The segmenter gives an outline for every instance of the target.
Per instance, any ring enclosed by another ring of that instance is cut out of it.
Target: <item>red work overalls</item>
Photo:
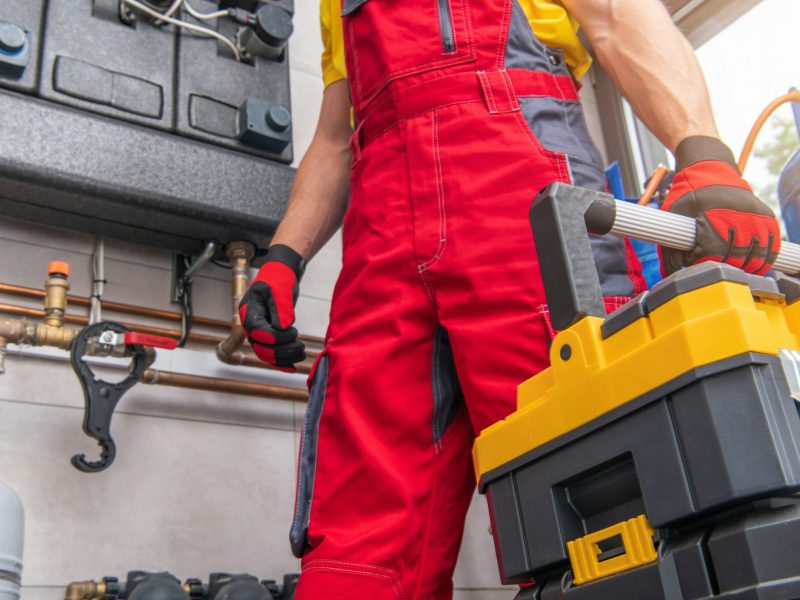
[[[601,158],[587,131],[575,87],[560,50],[546,47],[535,37],[517,0],[344,0],[343,18],[349,86],[358,126],[352,138],[351,198],[343,229],[343,267],[335,289],[326,347],[311,377],[312,387],[301,443],[296,512],[290,535],[294,552],[303,558],[297,600],[444,600],[452,597],[452,577],[467,508],[475,485],[470,453],[475,433],[515,410],[516,385],[547,366],[552,335],[538,264],[527,215],[533,198],[547,184],[556,180],[604,190]],[[644,288],[635,258],[621,239],[597,238],[592,243],[610,309]]]

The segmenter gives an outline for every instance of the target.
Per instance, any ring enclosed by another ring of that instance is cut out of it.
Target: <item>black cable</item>
[[[189,280],[183,280],[180,298],[181,302],[181,336],[178,341],[178,347],[184,347],[190,334],[192,327],[193,310],[192,299],[192,282],[190,278]]]
[[[188,340],[192,327],[193,308],[192,297],[192,286],[193,282],[191,278],[182,277],[178,283],[178,298],[180,302],[181,310],[181,336],[177,342],[178,347],[184,347]],[[184,256],[183,259],[185,269],[189,268],[190,264],[188,257]]]

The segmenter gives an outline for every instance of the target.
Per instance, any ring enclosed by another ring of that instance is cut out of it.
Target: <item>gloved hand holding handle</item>
[[[672,187],[661,209],[697,219],[696,245],[691,251],[683,252],[659,247],[662,269],[666,276],[682,267],[709,260],[728,263],[749,272],[763,275],[769,270],[780,249],[780,228],[771,209],[758,199],[749,185],[742,179],[731,150],[715,137],[694,136],[684,139],[675,151],[677,173]]]
[[[287,372],[296,372],[294,364],[306,358],[304,344],[298,340],[298,331],[292,326],[295,320],[294,308],[299,294],[299,282],[305,268],[305,259],[287,245],[277,244],[269,248],[266,259],[241,302],[239,308],[240,318],[249,340],[257,356],[263,361],[279,370]]]

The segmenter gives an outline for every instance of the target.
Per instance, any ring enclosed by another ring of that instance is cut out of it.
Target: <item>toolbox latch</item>
[[[657,561],[657,553],[653,539],[654,531],[644,514],[635,518],[615,524],[607,528],[566,543],[573,574],[574,585],[581,585]]]

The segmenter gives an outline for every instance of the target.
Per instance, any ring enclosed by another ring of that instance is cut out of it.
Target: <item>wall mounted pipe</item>
[[[21,577],[23,565],[24,533],[24,511],[23,506],[19,498],[11,488],[0,481],[0,600],[20,600]]]
[[[141,381],[147,384],[158,385],[251,396],[274,399],[294,401],[307,401],[308,393],[303,389],[264,384],[247,381],[184,374],[152,369],[147,369]]]
[[[103,309],[120,313],[179,322],[181,318],[180,313],[111,301],[103,299]],[[44,291],[33,288],[4,283],[0,283],[0,293],[36,299],[42,299],[46,296]],[[219,320],[195,315],[192,320],[194,325],[213,327],[223,329],[229,329],[231,325],[229,321]],[[79,306],[89,306],[91,301],[88,297],[72,295],[67,295],[67,302]],[[320,337],[304,334],[297,336],[303,341],[320,345],[324,344],[324,339]],[[214,343],[218,343],[221,338],[217,338]]]
[[[142,379],[144,383],[201,390],[297,401],[307,401],[307,393],[304,389],[264,384],[246,381],[193,375],[148,369]],[[39,344],[38,330],[51,334],[50,330],[54,329],[64,335],[56,341],[69,339],[69,346],[78,332],[69,327],[52,328],[22,319],[2,319],[0,323],[0,351],[4,352],[5,343],[25,344],[37,346],[46,345],[65,348],[58,344]],[[264,367],[264,363],[252,356],[253,365],[249,364],[251,360],[247,355],[242,365]],[[4,306],[0,305],[0,313]]]
[[[255,247],[247,242],[235,242],[226,247],[226,253],[231,262],[232,276],[231,284],[232,298],[232,316],[230,326],[230,334],[216,347],[216,355],[221,362],[228,364],[241,365],[245,355],[241,348],[245,341],[246,335],[239,316],[239,304],[247,290],[249,282],[248,267],[254,255]]]
[[[30,345],[40,345],[33,342],[34,337],[21,337],[15,332],[26,323],[25,319],[0,319],[0,337],[6,337],[8,343],[15,343],[19,340]],[[44,310],[0,303],[0,313],[21,317],[29,317],[33,319],[41,319],[44,315]],[[134,331],[160,336],[170,337],[176,339],[180,338],[180,332],[176,330],[166,329],[125,322],[120,323]],[[255,355],[248,352],[242,352],[241,363],[227,363],[258,368],[270,369],[269,365],[259,360]],[[225,338],[203,334],[191,333],[189,339],[198,343],[219,345]],[[64,323],[84,326],[88,324],[89,318],[77,315],[64,314]],[[68,350],[75,333],[72,329],[65,327],[61,330],[66,337],[63,342],[66,346],[58,346]],[[296,366],[299,373],[309,373],[312,363],[308,360]],[[37,326],[32,323],[26,326]]]

